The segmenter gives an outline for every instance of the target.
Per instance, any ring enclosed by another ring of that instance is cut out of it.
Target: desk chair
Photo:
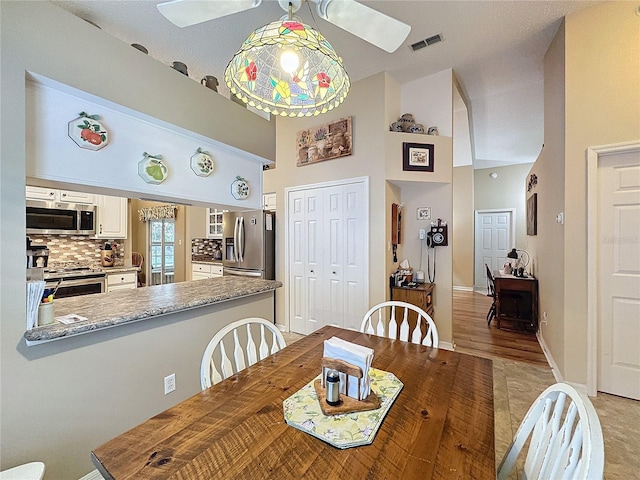
[[[493,302],[487,314],[487,324],[489,327],[491,323],[496,314],[496,302],[495,283],[493,275],[488,265],[485,263],[487,282],[487,296],[492,298]]]
[[[600,423],[596,412],[588,397],[567,384],[558,383],[546,389],[533,403],[522,422],[498,469],[497,478],[500,480],[508,478],[526,442],[530,440],[524,466],[524,473],[520,476],[529,480],[538,479],[603,479],[604,453],[603,436]]]
[[[273,323],[261,318],[252,317],[239,320],[224,327],[211,339],[204,352],[201,364],[201,386],[204,390],[238,372],[275,353],[285,347],[286,343],[282,334]],[[226,350],[233,351],[233,366]],[[259,346],[256,351],[256,342]]]
[[[422,309],[409,303],[398,301],[387,301],[374,306],[365,314],[361,324],[361,332],[423,345],[438,348],[439,340],[436,326],[431,317]],[[417,321],[409,340],[410,327],[408,319],[409,312],[414,312],[417,316]]]

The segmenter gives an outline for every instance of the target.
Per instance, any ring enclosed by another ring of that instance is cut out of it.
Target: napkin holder
[[[327,369],[333,369],[338,371],[347,375],[347,383],[350,376],[358,378],[358,391],[360,391],[360,384],[363,377],[363,373],[361,368],[338,359],[323,357],[321,362],[322,370],[322,379],[315,379],[314,386],[322,412],[326,416],[379,409],[381,404],[378,397],[373,391],[364,399],[360,400],[350,397],[345,394],[340,394],[340,403],[335,406],[329,405],[326,401],[326,388],[324,384]],[[345,389],[348,391],[348,384]]]

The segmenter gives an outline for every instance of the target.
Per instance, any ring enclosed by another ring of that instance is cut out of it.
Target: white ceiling
[[[490,1],[362,0],[364,4],[411,25],[412,30],[404,44],[395,52],[390,54],[319,18],[314,7],[303,4],[297,15],[306,23],[320,30],[340,55],[353,82],[385,70],[402,83],[452,68],[459,81],[470,112],[473,161],[475,169],[534,162],[543,144],[543,57],[564,15],[600,2],[592,1]],[[227,63],[251,31],[283,16],[284,12],[275,0],[265,0],[258,8],[184,28],[176,27],[162,16],[156,8],[157,0],[122,1],[118,0],[53,0],[54,4],[98,25],[104,31],[129,44],[136,43],[144,45],[152,57],[168,65],[177,60],[187,64],[190,77],[197,81],[205,75],[214,75],[222,82]],[[409,45],[436,34],[442,34],[443,42],[413,52]],[[221,83],[219,93],[228,96],[228,89]]]

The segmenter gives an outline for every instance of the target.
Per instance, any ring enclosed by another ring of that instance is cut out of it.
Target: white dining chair
[[[508,478],[527,441],[529,441],[522,477],[528,480],[541,479],[602,479],[604,467],[604,450],[602,430],[596,411],[587,396],[567,384],[558,383],[546,389],[533,403],[519,427],[498,468],[497,479]]]
[[[286,343],[282,334],[273,323],[262,318],[253,317],[239,320],[224,327],[211,339],[204,352],[201,364],[201,385],[203,390],[254,364],[285,347]],[[229,356],[228,352],[232,353],[233,363]]]
[[[437,328],[431,317],[422,309],[409,303],[398,301],[385,301],[371,308],[364,316],[361,325],[361,332],[428,346],[438,347],[439,342]],[[415,313],[417,321],[412,331],[409,320],[409,312]]]
[[[29,463],[23,464],[0,472],[0,480],[40,480],[43,478],[45,471],[45,464],[41,462],[31,462]]]

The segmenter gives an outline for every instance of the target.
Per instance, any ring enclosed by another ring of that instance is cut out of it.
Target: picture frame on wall
[[[431,218],[431,208],[429,207],[418,207],[416,211],[416,219],[419,220],[430,220]]]
[[[527,236],[537,236],[537,193],[533,193],[527,200]]]
[[[403,142],[403,171],[417,171],[434,172],[434,144],[426,144]]]

